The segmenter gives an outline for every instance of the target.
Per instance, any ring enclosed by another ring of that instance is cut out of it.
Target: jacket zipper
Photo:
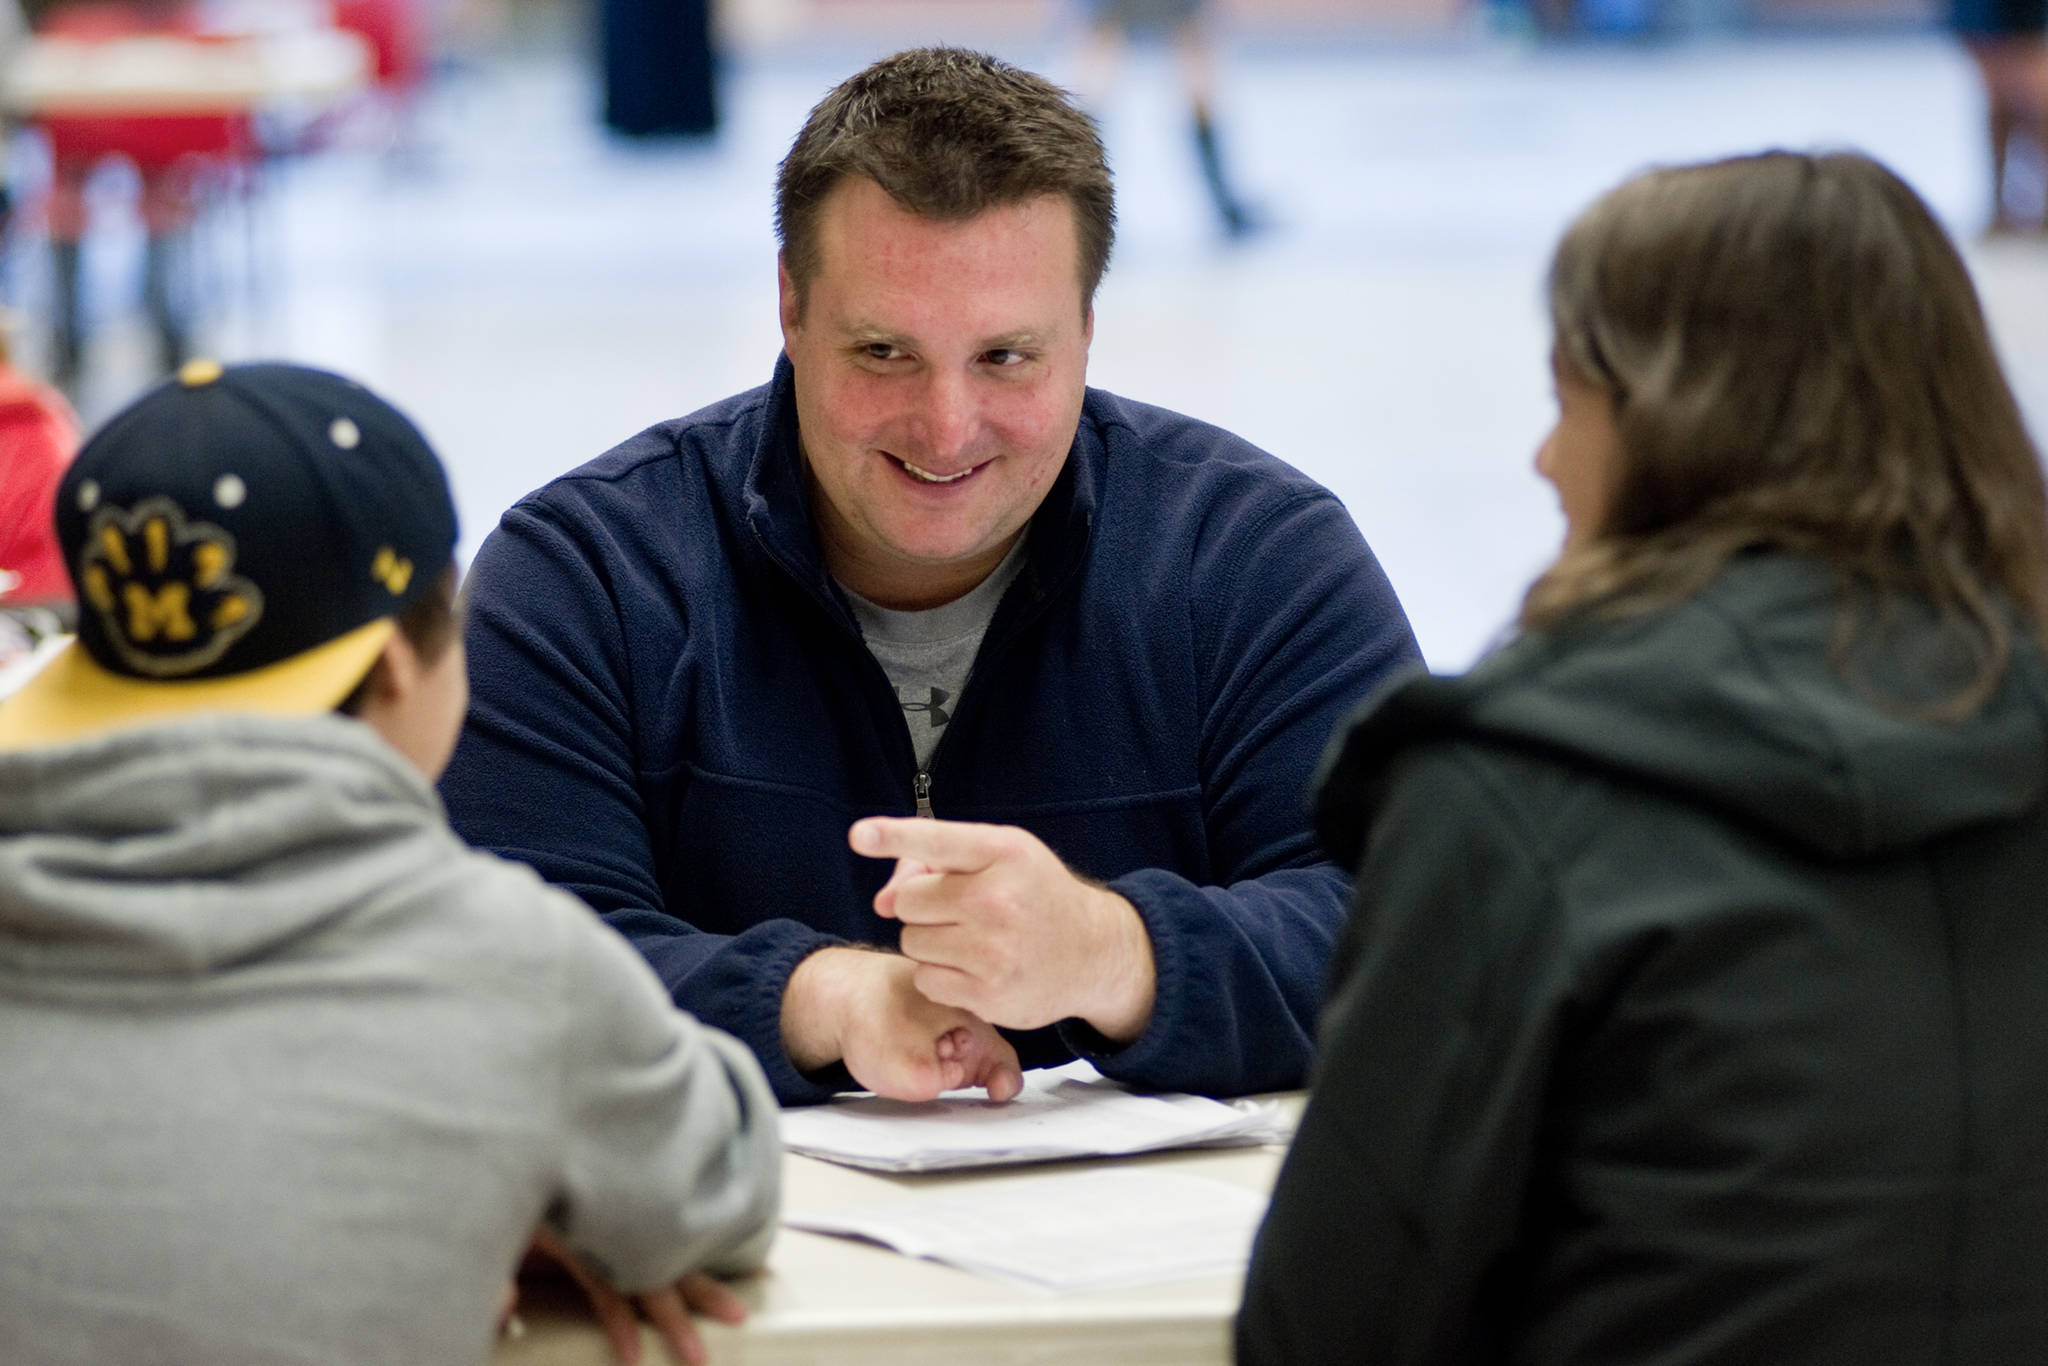
[[[1042,592],[1031,609],[993,644],[994,652],[987,656],[990,663],[1003,652],[1020,632],[1045,609],[1043,605],[1053,594]],[[916,816],[923,818],[936,818],[931,798],[932,779],[930,768],[915,772],[913,783]],[[976,691],[973,685],[984,661],[983,652],[990,650],[991,644],[985,637],[958,702],[963,702]],[[942,733],[931,757],[934,762],[947,743],[948,736]],[[957,702],[953,718],[957,722],[960,713]]]
[[[770,543],[761,528],[750,523],[750,528],[769,559],[825,609],[827,616],[842,633],[849,634],[862,649],[875,673],[882,674],[881,666],[866,649],[857,625],[844,617],[843,612],[828,596],[821,596],[804,576],[796,573]],[[999,648],[1007,648],[1011,640],[1046,609],[1046,605],[1079,570],[1070,567],[1052,588],[1038,592],[1032,605],[1009,629],[999,643]],[[930,770],[917,770],[912,783],[917,817],[936,818],[930,796],[931,782]],[[884,691],[891,704],[889,710],[900,718],[893,691],[884,675]],[[1084,537],[1092,531],[1092,517],[1084,525]],[[933,756],[944,746],[946,737],[942,735]],[[962,701],[972,689],[963,687]],[[907,748],[910,740],[906,732],[904,738]],[[978,650],[976,664],[981,662]],[[997,616],[1002,611],[998,603]],[[970,685],[974,675],[970,672]]]

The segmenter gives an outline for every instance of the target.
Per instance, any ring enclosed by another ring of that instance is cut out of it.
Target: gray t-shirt
[[[876,605],[842,585],[868,646],[892,684],[908,726],[919,770],[926,769],[970,672],[981,641],[1003,595],[1022,566],[1023,537],[982,583],[960,598],[936,608],[919,611],[899,611]]]

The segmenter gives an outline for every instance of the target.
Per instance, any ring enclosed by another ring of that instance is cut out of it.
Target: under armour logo
[[[899,702],[905,714],[918,713],[927,713],[930,726],[935,729],[945,726],[951,717],[942,706],[950,700],[950,694],[941,689],[934,687],[927,690],[929,700],[922,701],[906,695],[904,690],[898,689]]]

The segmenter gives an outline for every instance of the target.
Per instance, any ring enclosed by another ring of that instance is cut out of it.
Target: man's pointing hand
[[[960,1007],[996,1025],[1025,1030],[1078,1017],[1115,1042],[1133,1041],[1150,1019],[1155,990],[1154,959],[1145,925],[1129,901],[1072,873],[1039,839],[1020,828],[914,818],[873,817],[856,822],[849,832],[850,846],[864,856],[897,859],[896,869],[873,903],[878,913],[902,921],[901,952],[917,963],[914,986],[933,1002]]]

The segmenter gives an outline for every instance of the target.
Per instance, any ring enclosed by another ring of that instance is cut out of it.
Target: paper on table
[[[1008,1103],[991,1103],[980,1089],[949,1092],[933,1102],[912,1103],[867,1096],[839,1098],[824,1105],[784,1111],[780,1119],[784,1144],[792,1151],[856,1167],[898,1173],[1136,1153],[1170,1148],[1250,1145],[1285,1140],[1289,1130],[1276,1104],[1244,1101],[1230,1103],[1184,1094],[1139,1094],[1105,1078],[1084,1060],[1027,1075],[1023,1093]]]
[[[1181,1173],[1129,1168],[935,1189],[824,1213],[786,1218],[792,1228],[869,1239],[906,1253],[1008,1281],[1063,1293],[1241,1272],[1267,1200],[1250,1189]]]

